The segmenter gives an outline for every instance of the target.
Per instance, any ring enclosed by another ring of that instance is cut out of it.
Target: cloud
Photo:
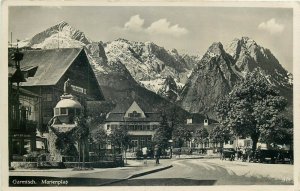
[[[268,32],[271,34],[278,34],[282,33],[285,27],[283,24],[277,23],[275,18],[273,18],[265,22],[263,22],[258,25],[258,29],[267,31]]]
[[[165,18],[155,21],[148,26],[150,27],[145,27],[144,24],[145,20],[140,17],[140,15],[135,15],[130,17],[129,21],[126,22],[122,28],[118,27],[113,28],[118,31],[133,32],[150,35],[170,35],[175,37],[179,37],[188,33],[188,30],[182,27],[181,27],[177,24],[171,25],[171,23],[166,19]]]
[[[124,28],[126,30],[128,30],[138,32],[143,30],[144,19],[141,19],[139,15],[135,15],[131,17],[129,21],[125,23]]]
[[[151,34],[160,34],[173,35],[177,37],[184,35],[188,33],[188,30],[184,28],[178,26],[180,25],[176,24],[172,26],[171,27],[171,23],[164,18],[165,19],[161,19],[154,22],[146,29],[147,32]]]

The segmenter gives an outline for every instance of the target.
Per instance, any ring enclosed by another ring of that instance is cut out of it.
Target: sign
[[[20,137],[31,138],[33,136],[26,134],[14,134],[13,137]]]
[[[83,94],[87,94],[87,90],[81,87],[73,85],[71,85],[73,91],[75,91]]]

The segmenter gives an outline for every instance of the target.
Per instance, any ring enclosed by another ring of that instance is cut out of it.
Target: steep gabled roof
[[[119,104],[110,112],[106,120],[104,121],[109,122],[154,122],[159,122],[160,120],[160,113],[156,112],[152,112],[152,111],[151,107],[147,104],[146,103],[138,102],[135,100],[131,101],[133,102],[126,101]],[[125,117],[126,112],[127,112],[132,105],[134,105],[137,104],[144,113],[145,115],[145,117],[136,117],[138,118],[132,117]]]
[[[57,49],[37,50],[31,50],[23,51],[24,55],[23,59],[20,63],[21,69],[26,69],[34,67],[38,67],[34,77],[28,77],[26,82],[21,83],[21,86],[35,86],[54,85],[57,83],[80,53],[84,49],[80,48],[65,48],[61,49]]]
[[[134,102],[136,102],[139,107],[146,113],[147,112],[152,112],[153,110],[148,104],[140,101],[134,100],[130,101],[126,100],[128,101],[123,101],[123,102],[118,104],[111,112],[112,113],[123,113],[125,114],[126,112],[130,107],[133,103]]]

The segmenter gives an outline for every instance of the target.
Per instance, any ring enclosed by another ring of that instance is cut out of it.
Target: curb
[[[172,167],[173,167],[173,165],[170,165],[160,168],[150,170],[143,172],[138,173],[130,175],[127,177],[122,179],[116,180],[109,182],[104,183],[102,184],[97,185],[99,186],[104,186],[115,183],[120,182],[134,178],[146,175],[157,172],[168,169]]]
[[[173,167],[173,165],[170,165],[160,168],[155,169],[144,172],[139,173],[131,175],[124,179],[130,179],[142,176],[153,173],[168,169],[172,167]]]

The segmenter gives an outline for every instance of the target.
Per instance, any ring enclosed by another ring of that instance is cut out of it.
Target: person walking
[[[143,147],[142,150],[143,155],[144,159],[144,164],[147,165],[147,155],[148,151],[147,147]]]
[[[160,153],[160,149],[158,145],[155,145],[154,152],[154,153],[156,160],[156,164],[159,164]]]

